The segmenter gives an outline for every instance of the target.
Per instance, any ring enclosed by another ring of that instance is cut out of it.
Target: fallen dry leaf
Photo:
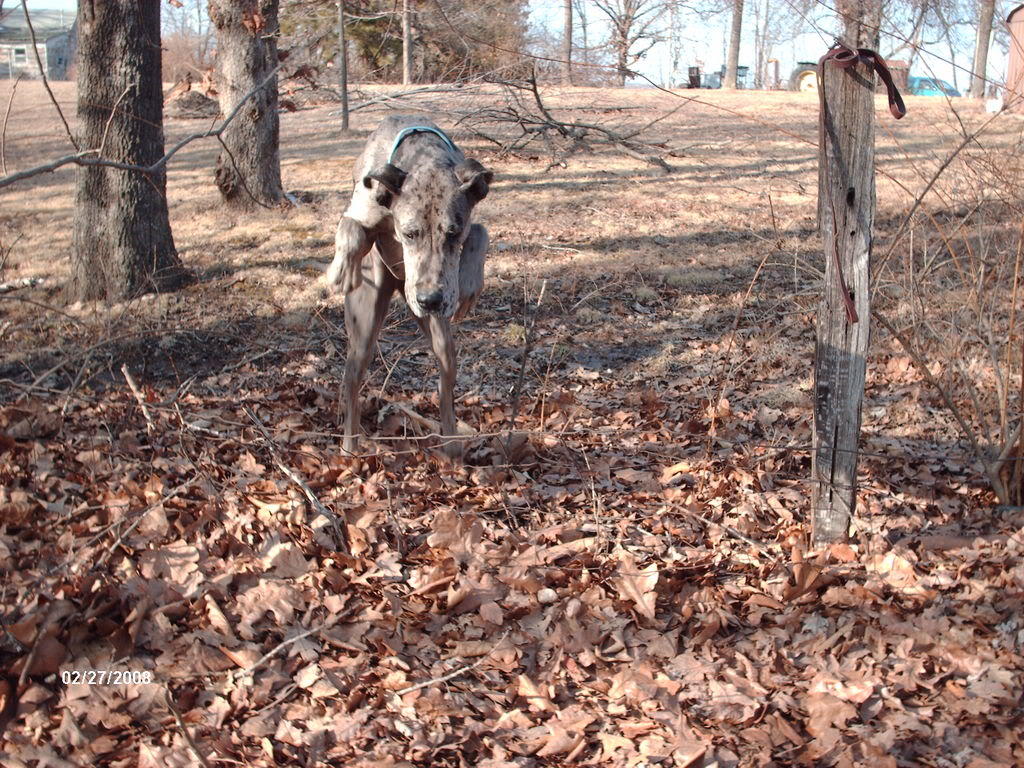
[[[620,598],[633,603],[640,614],[650,620],[654,620],[657,596],[655,589],[659,576],[659,570],[657,564],[652,563],[641,570],[632,554],[626,551],[621,551],[618,555],[618,570],[613,582],[618,590]]]

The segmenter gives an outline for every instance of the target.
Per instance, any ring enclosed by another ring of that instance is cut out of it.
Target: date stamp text
[[[150,670],[124,669],[84,669],[80,670],[63,670],[60,674],[62,683],[66,685],[75,684],[95,685],[148,684],[153,683],[153,674]]]

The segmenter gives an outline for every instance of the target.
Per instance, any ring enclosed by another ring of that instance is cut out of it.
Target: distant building
[[[60,10],[31,10],[30,14],[38,51],[48,79],[57,80],[67,79],[69,68],[74,56],[76,39],[75,12]],[[0,79],[16,77],[20,74],[26,77],[39,77],[39,67],[32,49],[32,36],[20,5],[0,12]]]
[[[1014,9],[1006,19],[1010,34],[1010,39],[1005,101],[1012,110],[1019,112],[1024,112],[1024,4]]]

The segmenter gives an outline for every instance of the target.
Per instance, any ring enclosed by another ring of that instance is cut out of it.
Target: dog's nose
[[[438,290],[431,293],[418,293],[416,297],[419,305],[428,312],[435,313],[441,309],[443,302],[443,295],[442,291]]]

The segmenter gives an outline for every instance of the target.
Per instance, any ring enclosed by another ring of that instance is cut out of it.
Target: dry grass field
[[[954,418],[897,341],[876,326],[868,369],[859,505],[850,544],[807,553],[814,322],[823,256],[816,230],[817,98],[799,93],[545,89],[546,104],[560,117],[642,132],[672,166],[669,174],[603,144],[572,153],[541,139],[510,155],[457,119],[507,99],[493,87],[404,98],[357,110],[345,135],[332,104],[311,104],[281,116],[282,179],[300,205],[246,213],[223,209],[212,180],[216,143],[194,142],[169,163],[168,198],[176,248],[197,279],[179,292],[109,306],[67,305],[75,172],[67,168],[0,190],[0,283],[39,277],[40,283],[0,294],[0,763],[7,765],[611,766],[862,765],[996,766],[1024,763],[1020,734],[1024,513],[997,504]],[[376,122],[392,108],[431,115],[496,176],[478,215],[492,233],[486,289],[476,312],[461,325],[457,414],[474,432],[462,463],[441,459],[423,438],[436,414],[436,364],[396,300],[366,385],[366,454],[343,458],[335,411],[345,346],[340,297],[325,294],[319,277],[333,254],[333,229],[348,197],[351,164]],[[875,254],[889,257],[876,282],[879,306],[899,325],[979,335],[958,325],[964,306],[990,308],[997,329],[1014,302],[1004,276],[1019,242],[1022,120],[985,114],[974,102],[908,97],[909,116],[898,123],[877,103],[878,222]],[[70,152],[68,142],[39,84],[20,83],[3,134],[7,174]],[[933,376],[959,364],[981,393],[953,392],[981,431],[1006,382],[998,339],[986,358],[931,335]],[[64,679],[70,671],[104,668],[148,673],[151,684],[85,685]],[[175,118],[165,124],[168,144],[211,123]],[[73,117],[74,87],[57,83],[57,97]],[[905,216],[948,161],[898,241]],[[311,504],[294,480],[300,475],[324,508]],[[127,386],[122,366],[140,383],[139,397]],[[496,125],[482,132],[508,138],[512,129]]]

